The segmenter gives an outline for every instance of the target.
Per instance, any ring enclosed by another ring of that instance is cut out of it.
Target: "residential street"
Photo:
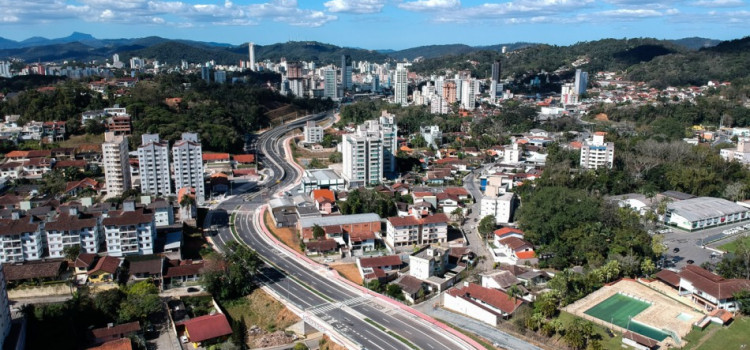
[[[485,257],[478,262],[477,270],[481,272],[493,270],[494,262],[476,228],[481,219],[480,214],[480,202],[482,195],[475,180],[475,173],[478,171],[475,171],[464,177],[463,182],[464,186],[469,192],[475,202],[471,207],[471,211],[466,217],[462,226],[468,241],[468,246],[478,256]]]

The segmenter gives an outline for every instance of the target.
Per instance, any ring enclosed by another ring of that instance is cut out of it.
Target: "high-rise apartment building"
[[[13,77],[12,76],[11,71],[11,63],[6,61],[0,61],[0,77],[9,78]]]
[[[341,60],[341,80],[342,78],[341,84],[342,90],[346,91],[351,89],[353,87],[352,74],[352,61],[350,55],[342,55]]]
[[[497,97],[498,93],[498,88],[501,71],[501,64],[499,60],[495,60],[492,65],[492,72],[490,86],[490,99],[493,100]]]
[[[343,176],[350,188],[373,185],[381,182],[385,173],[395,173],[395,153],[397,149],[397,127],[395,123],[395,116],[384,111],[379,119],[366,121],[364,125],[359,125],[354,133],[344,135],[342,139]]]
[[[442,95],[444,99],[448,104],[452,104],[456,102],[457,102],[457,90],[456,83],[453,81],[446,81],[443,83],[442,94]]]
[[[447,114],[449,111],[449,105],[445,99],[438,95],[433,95],[430,101],[430,112],[433,114]]]
[[[398,63],[395,73],[395,79],[394,103],[404,106],[408,104],[408,71],[403,63]]]
[[[223,84],[226,82],[227,78],[226,71],[220,70],[216,70],[214,73],[214,80],[216,83]]]
[[[248,46],[249,54],[249,60],[248,64],[251,71],[255,71],[256,69],[256,62],[254,44],[253,42],[249,42]]]
[[[469,79],[469,80],[462,80],[461,97],[461,107],[466,110],[473,110],[475,107],[475,85],[473,80]]]
[[[615,148],[613,142],[605,142],[604,139],[606,135],[606,132],[596,132],[591,139],[585,141],[581,149],[580,161],[580,165],[582,169],[612,168],[613,166]]]
[[[336,78],[336,70],[330,67],[325,69],[323,74],[324,76],[324,97],[330,98],[333,100],[337,100],[338,98]]]
[[[172,193],[171,188],[169,158],[169,149],[168,142],[160,140],[159,134],[144,134],[142,137],[142,144],[138,149],[139,170],[141,181],[141,192],[154,195],[168,195]]]
[[[111,197],[121,195],[131,187],[130,168],[128,158],[128,141],[126,136],[122,135],[117,135],[113,132],[105,132],[105,141],[102,145],[102,160],[105,176],[107,195]]]
[[[436,148],[440,147],[442,144],[442,133],[438,125],[434,125],[430,126],[420,126],[420,133],[428,145],[429,146]]]
[[[205,199],[205,187],[203,174],[204,174],[202,158],[202,147],[197,134],[193,133],[183,133],[180,141],[175,142],[172,148],[174,167],[175,187],[177,193],[181,189],[186,187],[195,188],[197,205],[202,205]]]
[[[575,88],[575,92],[580,95],[585,93],[586,91],[587,86],[588,82],[588,73],[581,70],[582,69],[577,69],[575,75],[575,83],[574,81]]]

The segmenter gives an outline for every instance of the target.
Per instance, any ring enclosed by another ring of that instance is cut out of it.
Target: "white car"
[[[184,343],[188,343],[188,339],[187,336],[183,335],[180,338],[181,342]]]

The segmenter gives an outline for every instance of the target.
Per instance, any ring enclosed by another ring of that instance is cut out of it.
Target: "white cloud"
[[[460,23],[479,20],[498,21],[503,21],[513,23],[527,22],[523,18],[529,18],[545,16],[559,16],[571,13],[591,7],[595,1],[591,0],[517,0],[503,3],[485,3],[478,6],[462,8],[451,11],[445,11],[440,13],[436,20],[442,22],[456,22]]]
[[[617,10],[599,11],[601,12],[592,13],[592,17],[606,17],[611,19],[614,18],[620,20],[630,20],[642,18],[656,17],[660,17],[665,14],[662,12],[650,9],[615,9]]]
[[[209,0],[202,0],[204,3],[187,3],[180,1],[144,0],[34,0],[25,1],[0,0],[0,22],[45,23],[60,19],[77,19],[88,21],[161,25],[173,25],[182,27],[197,26],[208,24],[231,25],[239,26],[256,25],[265,20],[286,23],[291,25],[316,27],[337,19],[337,17],[319,10],[299,8],[296,0],[269,0],[264,3],[237,5],[230,0],[214,3]]]
[[[385,0],[332,0],[326,2],[323,4],[329,12],[338,13],[345,13],[362,14],[377,13],[381,12],[385,4]]]
[[[699,7],[717,8],[736,7],[740,7],[746,4],[741,0],[698,0],[693,2],[689,3],[689,5]]]
[[[418,0],[416,1],[410,1],[403,3],[399,4],[398,7],[409,11],[438,11],[443,10],[456,9],[461,7],[461,0]]]

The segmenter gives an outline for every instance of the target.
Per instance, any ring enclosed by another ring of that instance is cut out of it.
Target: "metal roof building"
[[[364,222],[369,222],[380,221],[380,215],[373,213],[367,213],[363,214],[340,215],[320,217],[300,218],[300,224],[301,228],[307,228],[312,227],[317,224],[321,227],[339,225],[347,225],[356,224]]]
[[[667,212],[665,216],[665,223],[679,227],[688,230],[695,230],[746,220],[750,217],[750,209],[724,199],[709,197],[698,197],[674,202],[667,204]]]

